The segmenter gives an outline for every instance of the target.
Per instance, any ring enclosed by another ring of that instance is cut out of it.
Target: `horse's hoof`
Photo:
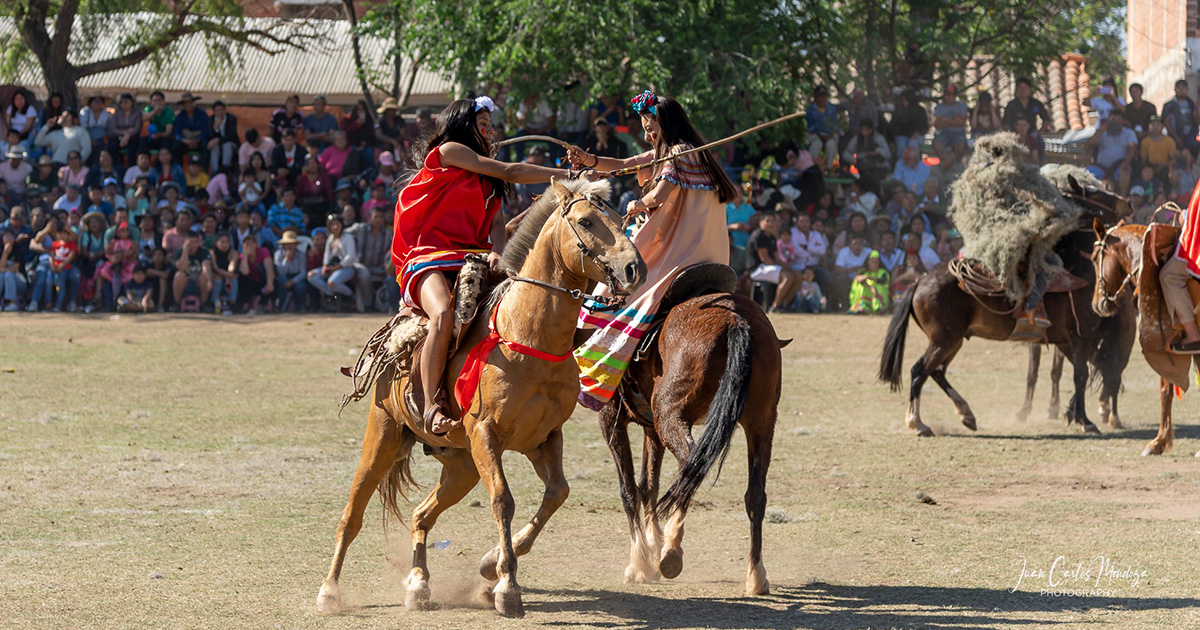
[[[967,428],[973,431],[977,431],[976,419],[972,414],[967,416],[963,416],[961,420],[963,425]]]
[[[487,580],[492,581],[498,580],[498,575],[497,568],[499,557],[499,548],[497,547],[489,551],[481,560],[479,570],[481,576]]]
[[[935,435],[933,431],[927,426],[922,425],[918,430],[917,437],[934,437]]]
[[[317,612],[321,614],[335,614],[341,612],[341,606],[340,593],[336,582],[331,582],[327,581],[322,586],[319,592],[316,603]]]
[[[1198,451],[1195,455],[1195,457],[1200,458],[1200,451]]]
[[[669,549],[664,551],[659,564],[659,571],[662,576],[668,579],[674,579],[681,573],[683,566],[683,553],[681,549]]]
[[[405,606],[408,610],[428,610],[434,607],[430,600],[431,594],[428,582],[424,581],[410,583],[406,591]]]
[[[751,566],[748,572],[745,591],[747,596],[761,596],[769,594],[769,583],[766,577],[765,566],[760,562],[755,565]]]
[[[1125,428],[1121,422],[1113,415],[1108,421],[1108,426],[1112,429],[1118,430],[1122,430]]]
[[[1052,408],[1048,410],[1047,417],[1050,420],[1057,420],[1059,417],[1059,410],[1056,408]]]
[[[1087,422],[1082,428],[1083,433],[1088,434],[1101,434],[1100,430],[1093,423]]]
[[[1019,423],[1024,423],[1028,420],[1029,414],[1029,410],[1022,410],[1015,413],[1014,420]]]
[[[1153,443],[1143,449],[1141,456],[1151,456],[1160,455],[1164,452],[1161,446]],[[1197,455],[1200,456],[1200,453]]]
[[[507,617],[519,618],[524,616],[524,612],[520,588],[512,588],[503,591],[493,590],[495,610],[501,615]]]

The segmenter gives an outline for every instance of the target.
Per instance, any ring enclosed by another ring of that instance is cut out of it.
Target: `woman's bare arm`
[[[570,174],[564,169],[558,169],[523,163],[508,163],[481,156],[462,144],[452,142],[441,145],[438,149],[441,153],[442,163],[447,166],[452,166],[487,176],[494,177],[513,183],[538,183],[547,182],[552,178],[567,178]]]

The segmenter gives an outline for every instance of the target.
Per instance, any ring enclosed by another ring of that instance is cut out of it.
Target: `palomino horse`
[[[1170,315],[1162,298],[1159,273],[1163,252],[1155,251],[1176,244],[1180,229],[1166,225],[1154,225],[1155,237],[1147,239],[1148,227],[1138,225],[1118,226],[1107,230],[1099,220],[1094,225],[1096,245],[1092,260],[1097,278],[1092,304],[1093,310],[1104,318],[1115,315],[1118,302],[1127,291],[1136,291],[1140,317],[1138,321],[1138,338],[1144,358],[1160,377],[1160,425],[1156,436],[1144,448],[1142,455],[1158,455],[1172,450],[1174,436],[1172,414],[1173,398],[1177,388],[1185,392],[1189,386],[1188,377],[1193,358],[1168,352],[1168,345],[1175,335]]]
[[[600,411],[600,425],[616,464],[622,501],[628,518],[631,540],[631,561],[625,573],[626,581],[639,582],[678,577],[682,569],[684,521],[692,497],[714,464],[719,466],[728,450],[736,427],[742,425],[748,445],[749,480],[744,502],[751,526],[747,595],[767,595],[769,587],[762,558],[762,527],[766,506],[765,486],[781,389],[781,343],[764,311],[752,299],[736,293],[716,293],[687,300],[670,310],[648,356],[631,364],[618,394]],[[635,482],[628,427],[631,421],[641,426],[644,433],[643,463],[640,483]],[[659,502],[658,492],[664,444],[678,460],[679,475]],[[691,428],[699,424],[707,424],[697,443],[692,441]],[[667,523],[665,535],[658,522],[661,516]]]
[[[912,367],[907,426],[922,436],[933,436],[933,431],[920,420],[920,394],[926,379],[932,377],[952,400],[964,426],[976,430],[976,419],[967,402],[948,382],[945,372],[966,339],[972,336],[1007,341],[1015,325],[1012,303],[1003,297],[972,296],[963,290],[945,265],[940,265],[915,284],[896,304],[882,352],[879,378],[897,392],[901,386],[904,350],[909,319],[914,318],[930,340],[924,355]],[[1060,349],[1073,363],[1075,390],[1066,412],[1067,423],[1080,423],[1085,432],[1098,433],[1098,429],[1087,419],[1084,399],[1088,378],[1088,361],[1097,345],[1096,336],[1100,319],[1089,307],[1094,282],[1092,269],[1086,256],[1091,239],[1090,232],[1076,231],[1063,238],[1056,250],[1068,271],[1087,280],[1087,285],[1072,292],[1045,294],[1044,303],[1052,325],[1046,331],[1047,341]]]
[[[481,559],[480,574],[498,582],[491,593],[497,612],[509,616],[523,616],[522,594],[516,579],[517,557],[528,552],[547,521],[568,497],[568,484],[562,468],[563,427],[575,407],[579,389],[577,366],[571,357],[575,325],[588,280],[614,282],[622,292],[636,289],[646,278],[646,265],[621,228],[620,217],[603,203],[610,191],[607,182],[559,181],[534,204],[503,253],[504,267],[519,274],[494,291],[487,307],[463,335],[462,350],[472,348],[487,337],[492,326],[502,340],[487,356],[474,402],[464,411],[451,395],[451,413],[464,417],[462,425],[443,436],[424,432],[420,416],[413,417],[404,398],[410,376],[390,367],[378,378],[372,398],[361,457],[337,533],[335,554],[316,603],[320,611],[336,611],[339,606],[338,580],[348,546],[361,528],[363,512],[377,487],[387,510],[400,519],[396,497],[415,485],[409,472],[410,451],[419,440],[443,467],[439,483],[411,515],[413,565],[407,581],[406,607],[422,608],[430,599],[425,540],[440,514],[466,496],[482,478],[500,531],[500,543]],[[501,463],[503,451],[518,451],[527,457],[546,486],[541,505],[530,523],[513,535],[514,502]],[[450,359],[444,385],[451,392],[467,357],[461,351]]]

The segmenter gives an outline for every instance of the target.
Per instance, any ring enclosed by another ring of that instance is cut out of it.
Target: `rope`
[[[983,301],[982,297],[1000,298],[1003,294],[994,278],[977,270],[967,260],[955,258],[948,263],[948,269],[951,274],[958,279],[963,290],[987,310],[994,314],[1012,316],[1020,306],[1014,303],[1013,307],[1007,310],[996,310]]]

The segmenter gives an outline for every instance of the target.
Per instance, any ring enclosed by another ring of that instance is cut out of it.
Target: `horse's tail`
[[[705,429],[681,468],[676,479],[665,493],[657,508],[659,516],[665,516],[677,508],[687,507],[696,491],[714,464],[718,467],[717,476],[728,452],[734,431],[744,411],[749,389],[752,364],[752,339],[750,325],[740,318],[728,330],[726,368],[707,413]]]
[[[412,449],[417,442],[415,433],[406,427],[402,427],[401,441],[395,462],[378,486],[378,492],[384,508],[383,515],[383,527],[386,535],[389,515],[403,522],[404,516],[400,510],[397,499],[397,495],[408,501],[408,492],[420,488],[412,475],[410,465]]]
[[[906,341],[908,325],[913,312],[913,298],[916,288],[914,283],[895,304],[893,316],[887,331],[881,356],[878,378],[880,382],[888,383],[892,391],[899,391],[902,384],[903,359]]]

